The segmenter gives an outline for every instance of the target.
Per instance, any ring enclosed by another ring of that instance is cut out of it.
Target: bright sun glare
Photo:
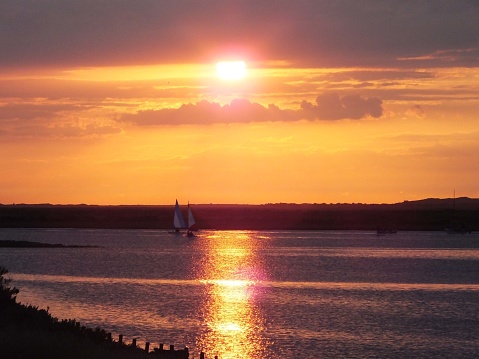
[[[243,79],[246,75],[246,65],[244,61],[221,61],[216,64],[216,68],[218,77],[223,80],[239,80]]]

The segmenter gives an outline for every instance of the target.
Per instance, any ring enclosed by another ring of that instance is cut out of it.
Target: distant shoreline
[[[54,244],[28,241],[3,240],[0,240],[0,248],[98,248],[98,246],[73,245]]]
[[[223,205],[211,204],[191,205],[199,229],[238,230],[375,230],[379,227],[403,231],[412,230],[426,230],[441,231],[458,223],[473,231],[479,231],[479,199],[463,198],[452,199],[428,199],[416,201],[407,201],[395,204],[276,204],[254,205]],[[70,228],[115,229],[172,229],[174,205],[130,205],[110,206],[88,205],[30,205],[26,204],[0,205],[0,228]],[[186,216],[186,205],[180,207]]]

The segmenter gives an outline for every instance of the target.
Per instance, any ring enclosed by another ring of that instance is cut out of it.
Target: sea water
[[[288,358],[470,358],[479,356],[479,234],[451,235],[440,232],[403,232],[382,236],[365,231],[201,231],[194,239],[160,230],[13,229],[0,229],[0,240],[23,240],[70,245],[99,246],[94,248],[0,248],[0,266],[7,267],[13,285],[20,289],[17,301],[47,309],[53,316],[63,319],[76,319],[83,325],[102,328],[117,336],[122,333],[127,341],[136,338],[139,345],[149,341],[154,348],[161,343],[177,348],[190,347],[190,357],[198,358],[200,350],[206,352],[208,359],[218,355],[219,359]]]

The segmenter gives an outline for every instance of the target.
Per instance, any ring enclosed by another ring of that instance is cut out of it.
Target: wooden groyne
[[[152,358],[165,359],[190,359],[189,348],[187,346],[183,349],[175,349],[175,345],[169,345],[169,349],[166,349],[164,344],[160,344],[158,348],[153,348],[150,352],[150,342],[146,341],[145,344],[144,351],[149,354]],[[131,345],[124,343],[123,339],[123,335],[119,334],[118,344],[123,346],[128,347],[139,350],[144,350],[137,346],[137,338],[132,339]],[[203,352],[201,352],[199,358],[200,359],[206,359],[206,354]],[[111,340],[111,335],[112,334],[108,333],[108,339]],[[218,359],[218,356],[214,356],[214,359]],[[191,359],[194,359],[193,356]]]

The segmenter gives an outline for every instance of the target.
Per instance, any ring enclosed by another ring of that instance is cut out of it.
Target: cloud
[[[416,56],[398,58],[398,60],[403,61],[428,62],[432,62],[438,64],[442,63],[442,64],[446,63],[453,64],[460,63],[464,65],[470,64],[470,66],[477,66],[479,59],[479,48],[473,47],[474,48],[459,49],[455,49],[437,50],[432,53],[425,54]]]
[[[84,120],[80,122],[76,119],[80,111],[84,111],[94,107],[89,105],[83,106],[72,104],[58,104],[39,103],[35,104],[9,104],[0,106],[0,137],[58,138],[81,137],[91,137],[102,136],[120,133],[121,129],[116,124],[106,123],[101,123],[99,119],[92,120],[88,123]]]
[[[316,105],[315,105],[306,101],[301,102],[301,107],[307,115],[307,119],[337,120],[342,119],[360,119],[368,115],[372,117],[377,118],[382,115],[382,101],[377,98],[364,98],[358,95],[348,95],[341,98],[338,93],[326,93],[316,97]]]
[[[83,126],[72,124],[64,124],[51,126],[41,125],[28,125],[15,127],[10,131],[4,131],[4,133],[0,132],[0,136],[37,138],[63,138],[86,137],[94,137],[117,134],[121,132],[121,129],[117,127],[109,125],[100,125],[91,123]]]
[[[47,118],[51,118],[59,115],[60,113],[69,111],[70,112],[78,111],[81,107],[77,105],[63,104],[20,104],[10,103],[0,107],[0,121],[5,120],[12,120],[14,119],[29,120]]]
[[[368,82],[400,80],[412,80],[433,79],[436,75],[431,71],[417,70],[405,69],[407,70],[394,69],[368,70],[363,69],[359,70],[343,70],[319,75],[315,80],[320,81],[336,82],[355,81]]]
[[[257,103],[253,103],[245,99],[236,99],[227,104],[222,106],[218,103],[203,100],[195,104],[185,104],[177,108],[173,108],[154,110],[148,110],[140,111],[135,114],[126,114],[121,116],[120,121],[134,123],[138,125],[169,125],[192,124],[234,123],[240,123],[264,121],[285,121],[298,119],[294,111],[281,109],[277,106],[272,104],[267,107]]]
[[[272,103],[266,106],[243,99],[232,100],[230,104],[221,105],[217,103],[204,100],[194,104],[185,104],[178,108],[173,108],[154,110],[146,110],[133,114],[125,114],[120,117],[119,121],[133,123],[139,125],[170,125],[193,124],[234,123],[290,121],[307,120],[323,120],[360,119],[369,116],[377,118],[382,115],[382,101],[377,98],[365,98],[358,95],[348,95],[341,98],[337,93],[325,93],[316,97],[316,105],[304,100],[298,110],[282,109]]]
[[[477,35],[479,31],[477,16],[479,5],[478,1],[459,1],[441,0],[413,2],[394,0],[380,2],[372,0],[359,1],[297,0],[293,2],[272,0],[212,1],[148,1],[112,0],[95,1],[89,0],[3,0],[0,13],[0,66],[10,67],[25,66],[97,66],[157,63],[202,62],[223,51],[239,51],[259,60],[286,60],[306,66],[382,66],[394,64],[407,67],[422,64],[426,66],[451,66],[443,58],[421,58],[426,54],[439,54],[443,51],[454,51],[454,66],[478,66],[477,50],[473,57],[462,49],[477,48]],[[397,59],[411,59],[403,62]]]
[[[415,105],[406,111],[406,115],[421,118],[425,118],[426,114],[423,108],[419,105]]]

